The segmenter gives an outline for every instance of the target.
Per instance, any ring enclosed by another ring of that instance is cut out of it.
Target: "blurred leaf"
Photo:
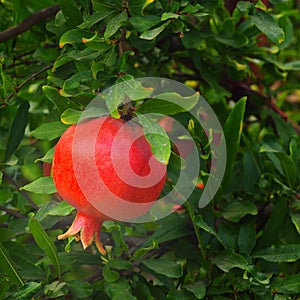
[[[32,282],[27,282],[12,296],[16,297],[13,299],[31,299],[31,296],[36,292],[41,289],[42,285],[42,283],[41,282],[37,282],[31,281]]]
[[[151,147],[151,149],[156,159],[163,164],[167,165],[171,154],[171,146],[169,138],[164,129],[159,125],[153,121],[152,121],[146,117],[140,114],[138,114],[138,121],[142,126],[144,130],[145,134],[145,136]]]
[[[298,233],[300,234],[300,213],[296,212],[290,212],[291,219],[296,228]]]
[[[110,299],[136,300],[138,299],[132,295],[130,286],[129,281],[124,278],[120,278],[120,280],[111,283],[109,282],[105,282],[104,288],[106,293]]]
[[[112,258],[114,259],[110,259],[107,263],[107,267],[108,266],[115,269],[120,270],[126,270],[131,269],[131,263],[129,261],[119,258]]]
[[[24,283],[19,273],[15,267],[13,263],[10,258],[8,253],[2,244],[0,242],[0,267],[7,275],[11,282],[16,284],[20,287],[24,286]]]
[[[248,201],[232,201],[225,205],[222,212],[223,217],[228,220],[232,222],[239,222],[245,215],[249,214],[253,215],[257,215],[258,211],[257,207],[252,202]]]
[[[271,285],[272,290],[276,291],[277,293],[281,293],[287,295],[299,295],[300,291],[300,273],[299,273],[295,275],[291,275],[283,277],[279,277],[272,280]]]
[[[45,295],[49,297],[50,298],[56,298],[61,297],[66,295],[68,291],[68,286],[66,282],[55,281],[50,284],[45,285],[44,291]]]
[[[133,255],[133,258],[138,259],[136,258],[140,258],[142,257],[149,252],[155,249],[159,249],[158,244],[156,240],[152,240],[152,245],[151,245],[147,247],[142,247],[136,250]]]
[[[111,270],[111,268],[107,265],[105,265],[102,270],[102,274],[105,280],[105,281],[110,282],[110,283],[115,282],[120,278],[120,274],[117,272],[113,270]]]
[[[49,258],[53,265],[57,273],[57,274],[59,278],[61,273],[59,259],[58,255],[57,250],[53,242],[49,237],[41,225],[36,218],[32,214],[30,217],[28,224],[30,232],[31,232],[37,244],[45,253]]]
[[[148,30],[152,27],[160,23],[161,21],[160,17],[152,15],[147,15],[141,16],[133,15],[135,16],[131,16],[129,20],[133,27],[139,32],[144,32]]]
[[[226,170],[223,179],[223,185],[226,186],[228,185],[231,178],[234,164],[240,143],[241,134],[242,134],[244,116],[246,104],[246,97],[243,97],[236,103],[229,115],[224,126],[224,133],[226,141],[227,149],[231,151],[227,151],[227,159]]]
[[[176,262],[170,259],[163,258],[159,258],[157,259],[144,259],[142,262],[145,266],[159,274],[161,274],[171,278],[180,278],[182,275],[183,269],[182,271],[182,266]]]
[[[46,140],[50,141],[55,139],[61,136],[68,127],[60,122],[61,121],[54,121],[56,122],[46,123],[42,124],[42,125],[35,129],[36,130],[31,131],[31,135],[38,139]]]
[[[235,268],[246,269],[248,264],[244,257],[236,253],[231,250],[222,250],[224,251],[219,251],[217,255],[211,258],[211,261],[218,266],[221,270],[225,272],[229,272],[232,268]]]
[[[41,177],[30,183],[22,187],[21,190],[24,190],[38,194],[52,194],[56,192],[57,192],[56,188],[54,184],[53,179],[51,176],[47,176],[45,177]]]
[[[74,299],[92,299],[93,291],[93,287],[91,283],[86,281],[84,282],[77,280],[75,281],[69,281],[68,284],[70,290],[72,294]]]
[[[241,225],[239,230],[238,241],[239,252],[241,253],[245,253],[250,254],[254,248],[256,243],[256,232],[255,223],[253,218],[246,218],[242,224]]]
[[[119,1],[103,0],[92,0],[93,7],[95,11],[104,12],[110,12],[117,11],[122,8],[120,3]]]
[[[248,43],[248,37],[242,34],[236,34],[238,33],[232,34],[227,33],[223,33],[218,36],[215,36],[215,39],[221,43],[228,46],[235,48],[241,48],[245,47]]]
[[[107,39],[114,35],[118,30],[118,29],[124,25],[127,20],[128,16],[126,11],[122,11],[121,13],[111,18],[106,25],[106,28],[104,34],[104,38]]]
[[[80,24],[82,21],[82,15],[74,0],[58,0],[58,2],[63,13],[67,21],[68,25],[70,25],[70,27],[73,27]]]
[[[155,38],[162,32],[163,32],[166,27],[168,27],[170,21],[167,21],[160,26],[155,28],[155,29],[148,30],[143,32],[140,36],[141,39],[149,40],[153,40]]]
[[[170,19],[175,19],[179,18],[180,15],[172,12],[164,12],[161,17],[161,21],[164,21]]]
[[[249,15],[258,29],[267,35],[268,38],[274,43],[279,44],[283,42],[285,37],[282,28],[280,28],[278,24],[274,18],[270,13],[260,10],[255,10],[253,14]]]
[[[252,257],[258,258],[262,258],[268,261],[277,263],[280,262],[294,262],[300,259],[300,245],[296,244],[289,244],[287,245],[282,245],[278,247],[274,248],[267,248],[256,251],[252,254]]]
[[[7,291],[8,291],[10,285],[6,277],[2,277],[1,279],[0,277],[0,300],[3,300],[5,296]]]
[[[184,286],[184,288],[194,294],[195,298],[198,299],[203,299],[206,294],[206,286],[204,282],[202,281],[196,281],[194,282]]]
[[[259,244],[262,246],[270,246],[277,243],[279,239],[279,234],[283,224],[286,215],[288,211],[287,202],[286,204],[286,199],[282,198],[276,203],[272,209],[271,213],[265,226],[264,225],[263,233],[259,240]]]
[[[6,149],[5,156],[5,161],[14,153],[20,144],[23,138],[26,126],[27,126],[28,121],[28,117],[29,103],[26,101],[19,106],[16,116],[12,123]]]

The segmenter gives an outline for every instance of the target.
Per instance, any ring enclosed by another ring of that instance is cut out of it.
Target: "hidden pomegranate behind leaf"
[[[52,171],[54,182],[60,196],[71,205],[77,209],[77,214],[73,223],[67,232],[59,236],[60,240],[80,233],[80,238],[84,248],[88,247],[94,240],[101,254],[106,254],[100,240],[100,230],[104,220],[114,220],[129,221],[144,215],[158,198],[164,186],[166,179],[166,166],[156,160],[152,153],[151,148],[145,137],[142,127],[133,121],[127,122],[121,119],[116,119],[109,116],[87,120],[79,124],[70,126],[61,137],[55,148]],[[134,209],[126,209],[127,205],[133,205]]]

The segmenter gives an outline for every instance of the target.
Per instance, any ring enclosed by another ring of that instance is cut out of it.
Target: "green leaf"
[[[32,299],[31,296],[36,292],[41,289],[42,285],[42,283],[41,282],[37,282],[31,281],[33,282],[26,282],[23,287],[18,290],[13,296],[16,297],[13,299]]]
[[[41,177],[30,183],[22,187],[21,190],[25,190],[31,192],[33,192],[37,194],[52,194],[57,192],[56,188],[54,184],[53,179],[51,176],[46,176],[48,177]]]
[[[41,162],[52,163],[53,158],[54,154],[55,148],[50,148],[52,149],[49,149],[45,155],[41,158],[35,160],[35,163],[41,161]]]
[[[282,28],[280,28],[278,24],[274,18],[271,14],[265,11],[259,10],[255,10],[253,14],[251,15],[250,16],[254,23],[257,28],[264,33],[265,33],[268,38],[273,42],[277,44],[279,44],[283,42],[285,37]]]
[[[291,219],[293,223],[294,224],[296,229],[299,234],[300,234],[300,213],[298,212],[292,212],[291,210],[290,215]]]
[[[59,47],[62,48],[67,44],[69,44],[75,47],[83,43],[82,39],[85,38],[91,38],[93,33],[79,29],[71,29],[63,34],[60,38],[59,43]]]
[[[0,277],[0,300],[3,300],[10,286],[9,282],[6,277],[2,277],[1,279]]]
[[[215,230],[215,229],[211,227],[207,224],[205,222],[202,216],[203,215],[198,215],[194,217],[194,224],[195,224],[200,228],[212,235],[215,236],[215,237],[224,248],[226,249],[227,247],[226,245],[219,235]]]
[[[277,243],[279,239],[279,235],[284,222],[285,217],[288,211],[287,202],[286,198],[281,198],[272,209],[270,216],[263,230],[263,234],[260,238],[259,243],[262,246],[270,246]]]
[[[160,33],[164,31],[164,29],[168,26],[170,21],[168,21],[166,22],[160,26],[155,28],[155,29],[148,30],[143,32],[140,36],[141,39],[150,40],[152,40],[157,37]]]
[[[229,184],[232,174],[234,164],[237,153],[239,148],[243,125],[243,120],[245,111],[246,103],[246,97],[243,97],[236,103],[229,115],[224,126],[224,133],[226,141],[227,149],[231,151],[227,151],[227,161],[226,168],[223,180],[223,185],[226,186]]]
[[[160,23],[161,22],[160,17],[152,15],[145,15],[141,16],[133,15],[129,20],[132,25],[136,31],[137,30],[139,32],[144,32],[148,30],[152,27]]]
[[[58,121],[54,121],[56,122],[46,123],[45,123],[40,126],[31,132],[31,135],[36,138],[39,139],[46,140],[50,141],[55,139],[61,136],[68,127],[68,126],[65,125]]]
[[[256,230],[254,220],[253,218],[246,218],[244,222],[241,225],[239,230],[238,241],[239,252],[241,253],[245,253],[250,254],[255,246],[256,242]]]
[[[271,288],[278,293],[280,293],[288,295],[299,295],[300,293],[300,273],[299,273],[295,275],[290,275],[283,277],[275,278],[271,283]]]
[[[10,258],[8,253],[2,244],[0,242],[0,267],[5,274],[7,275],[11,282],[16,284],[20,287],[21,287],[25,284],[24,283],[20,275]]]
[[[183,272],[182,267],[181,265],[174,261],[170,259],[162,258],[158,258],[160,259],[146,259],[141,262],[145,265],[145,266],[159,274],[164,275],[170,278],[179,278],[181,277]]]
[[[124,278],[120,278],[118,281],[114,282],[105,282],[104,287],[105,291],[109,298],[109,299],[124,300],[136,300],[138,299],[134,296],[133,296],[131,291],[131,287],[128,280]]]
[[[189,291],[194,294],[195,298],[198,299],[203,299],[206,294],[206,286],[204,282],[202,281],[195,281],[195,282],[185,285],[184,288],[185,289]]]
[[[128,18],[127,13],[126,11],[121,11],[123,12],[113,17],[108,21],[104,34],[104,38],[107,39],[114,35],[118,30],[118,29],[124,25]]]
[[[274,248],[267,248],[256,251],[252,254],[252,257],[258,258],[262,258],[267,261],[279,263],[280,262],[294,262],[300,259],[300,245],[298,244],[289,244],[287,245],[282,245],[278,247]]]
[[[278,159],[284,172],[289,187],[294,188],[296,187],[298,183],[296,167],[291,157],[290,157],[286,154],[283,152],[273,148],[268,145],[264,145],[260,148],[260,152],[270,154],[273,153]],[[276,161],[269,155],[269,157],[272,161],[274,164],[276,168],[277,165],[277,161]]]
[[[253,215],[257,215],[258,211],[258,210],[254,203],[253,203],[249,201],[232,201],[227,204],[223,209],[222,214],[224,218],[232,222],[239,222],[244,216],[248,214]]]
[[[191,110],[198,103],[200,96],[198,92],[197,92],[191,96],[187,96],[185,97],[175,92],[168,92],[170,93],[165,93],[158,95],[142,104],[142,105],[138,106],[137,111],[144,114],[149,113],[156,113],[164,115],[174,115],[183,112],[187,112]]]
[[[237,49],[245,47],[248,43],[249,40],[248,39],[245,35],[236,33],[235,34],[223,33],[218,36],[213,37],[218,41],[223,44]]]
[[[94,290],[92,284],[89,282],[84,281],[80,280],[77,280],[73,281],[68,281],[68,285],[71,292],[74,298],[83,299],[92,299],[93,293],[94,295]]]
[[[58,0],[58,2],[63,13],[67,21],[67,24],[71,26],[69,27],[74,27],[78,25],[82,22],[82,15],[74,0]]]
[[[28,224],[29,228],[29,230],[32,234],[37,244],[45,253],[48,257],[52,263],[57,273],[58,277],[60,277],[60,265],[57,250],[53,242],[49,237],[37,219],[31,214]]]
[[[120,275],[119,273],[113,270],[111,270],[111,268],[107,265],[105,265],[102,270],[102,274],[105,280],[106,281],[112,283],[110,282],[115,282],[119,279]]]
[[[142,246],[143,247],[151,247],[152,244],[153,246],[153,241],[160,243],[177,239],[187,236],[191,234],[191,232],[187,224],[187,220],[184,218],[180,218],[175,214],[171,214],[171,215],[164,219],[160,221],[160,226],[151,236]]]
[[[43,86],[43,91],[47,98],[56,106],[58,111],[60,114],[67,109],[71,107],[72,108],[77,108],[78,106],[73,102],[72,102],[67,98],[60,95],[58,89],[55,88],[50,86]]]
[[[164,12],[161,17],[161,21],[164,21],[170,19],[175,19],[179,18],[180,15],[172,12]]]
[[[83,23],[78,26],[77,27],[81,29],[89,29],[95,24],[101,21],[107,17],[113,12],[111,11],[103,11],[99,12],[95,12],[95,13],[91,15],[86,17],[83,22]]]
[[[102,0],[92,0],[93,7],[95,11],[102,12],[111,12],[120,10],[122,7],[120,3],[121,3],[120,1]]]
[[[157,160],[163,164],[167,165],[171,154],[171,144],[168,136],[163,128],[155,122],[140,114],[138,114],[138,121],[142,126],[144,130],[145,134],[145,136],[151,147],[151,149],[153,153]]]
[[[113,258],[108,261],[107,266],[108,266],[115,269],[120,270],[127,270],[131,269],[131,263],[129,261],[119,258]]]
[[[82,111],[80,111],[72,109],[66,109],[61,115],[61,121],[62,123],[67,125],[76,124],[79,120],[82,115]]]
[[[62,201],[53,207],[47,210],[47,215],[56,216],[66,216],[70,214],[74,209],[71,205],[64,201]]]
[[[64,92],[67,92],[76,89],[81,83],[86,82],[92,81],[93,77],[92,74],[93,73],[89,70],[85,71],[81,71],[76,73],[65,81],[63,87]]]
[[[158,243],[156,240],[151,240],[152,244],[150,246],[146,247],[142,247],[136,250],[133,255],[133,258],[138,259],[136,258],[140,258],[142,257],[149,252],[155,249],[158,249],[159,248]]]
[[[27,125],[28,121],[28,117],[29,103],[25,100],[19,107],[16,115],[14,120],[13,121],[11,126],[5,153],[5,161],[9,159],[9,158],[16,150],[20,144],[24,136],[25,129]]]
[[[68,284],[65,282],[55,281],[51,283],[46,285],[45,286],[44,291],[45,295],[49,297],[54,299],[66,295],[68,291]]]
[[[217,255],[211,258],[211,261],[219,267],[222,271],[227,272],[234,268],[246,269],[248,264],[244,257],[236,253],[231,250],[224,250],[218,252]]]

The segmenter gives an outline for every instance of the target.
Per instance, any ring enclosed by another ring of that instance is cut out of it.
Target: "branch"
[[[19,35],[20,34],[25,32],[38,23],[46,19],[46,18],[54,16],[59,10],[60,9],[59,5],[54,5],[49,7],[48,7],[37,12],[31,15],[24,20],[20,23],[1,32],[0,33],[0,42],[4,42],[13,38]]]

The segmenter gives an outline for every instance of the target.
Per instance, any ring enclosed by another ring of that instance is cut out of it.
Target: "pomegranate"
[[[79,124],[73,125],[67,129],[58,142],[55,148],[52,171],[54,183],[60,196],[77,210],[77,214],[71,226],[66,233],[59,235],[57,239],[63,239],[80,233],[80,239],[85,250],[94,240],[100,253],[105,254],[104,248],[100,241],[100,231],[102,224],[105,220],[114,220],[129,221],[145,214],[158,198],[164,186],[166,179],[166,166],[156,160],[151,151],[150,145],[145,138],[143,128],[135,122],[127,122],[121,119],[116,119],[110,116],[105,116],[99,118],[86,120]],[[133,205],[134,209],[128,209],[126,205]]]

